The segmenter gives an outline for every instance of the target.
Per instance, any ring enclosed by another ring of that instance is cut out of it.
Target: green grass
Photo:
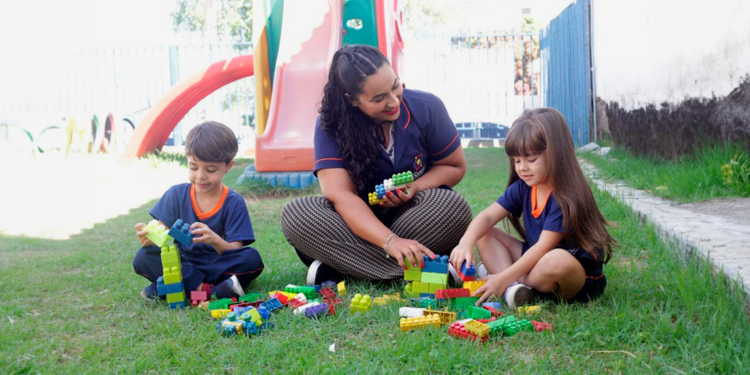
[[[602,298],[588,305],[546,305],[537,319],[555,324],[555,334],[520,334],[511,338],[499,338],[482,345],[449,338],[445,328],[403,333],[398,328],[397,306],[375,307],[369,315],[350,315],[342,308],[339,315],[316,321],[292,315],[288,310],[273,314],[274,329],[254,338],[224,338],[216,333],[216,322],[201,310],[170,311],[163,304],[143,301],[137,295],[147,282],[132,272],[132,258],[138,246],[131,224],[145,219],[154,201],[64,241],[8,236],[0,237],[0,364],[3,373],[166,373],[241,373],[254,372],[293,373],[426,373],[490,372],[547,373],[745,373],[750,366],[750,325],[744,303],[746,296],[736,284],[716,275],[703,259],[682,256],[685,252],[659,240],[652,227],[642,224],[627,207],[596,190],[597,201],[606,217],[620,224],[611,231],[621,244],[605,269],[610,283]],[[263,255],[267,268],[250,289],[263,292],[304,281],[305,270],[279,230],[280,210],[292,197],[251,199],[248,206],[258,240],[255,245]],[[470,170],[457,189],[469,200],[475,214],[494,201],[506,185],[507,161],[501,149],[471,149],[466,151]],[[349,285],[350,291],[378,295],[395,291],[399,283],[375,284],[360,282]],[[335,342],[334,354],[327,350]]]
[[[646,190],[655,195],[674,200],[681,203],[687,203],[725,197],[746,197],[750,192],[725,184],[721,167],[728,163],[733,156],[745,150],[740,146],[731,145],[710,147],[698,150],[694,155],[686,156],[679,160],[668,161],[635,156],[620,148],[613,148],[609,154],[603,157],[592,153],[580,153],[579,155],[596,166],[604,179],[624,180],[629,186],[637,189]]]

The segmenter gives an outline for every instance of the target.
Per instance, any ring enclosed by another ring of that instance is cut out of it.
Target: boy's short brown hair
[[[234,158],[238,151],[238,144],[237,139],[231,129],[225,125],[218,122],[209,121],[200,124],[191,129],[187,136],[186,140],[185,151],[187,156],[193,156],[201,161],[210,162],[221,162],[230,163]]]

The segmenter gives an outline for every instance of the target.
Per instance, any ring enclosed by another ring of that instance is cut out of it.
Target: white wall
[[[742,0],[685,1],[673,0],[635,0],[625,1],[593,0],[593,30],[597,96],[606,101],[616,101],[623,107],[629,109],[647,104],[664,102],[677,103],[688,97],[698,97],[725,96],[739,84],[741,77],[750,73],[750,2]]]

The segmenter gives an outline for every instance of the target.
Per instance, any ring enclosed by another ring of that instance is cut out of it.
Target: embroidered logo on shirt
[[[421,176],[424,172],[425,171],[423,159],[423,153],[420,153],[414,156],[414,170],[413,174],[415,180],[416,179]]]

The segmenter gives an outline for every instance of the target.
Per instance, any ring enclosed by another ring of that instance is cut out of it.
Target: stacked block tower
[[[369,193],[368,196],[369,205],[376,205],[384,202],[384,197],[387,192],[397,190],[406,191],[406,184],[414,182],[413,175],[411,171],[394,174],[391,179],[385,179],[383,183],[375,186],[375,192]]]
[[[413,265],[406,259],[407,268],[404,272],[404,277],[407,282],[412,281],[406,285],[405,294],[413,298],[426,296],[433,297],[438,289],[447,289],[448,279],[448,255],[443,256],[438,256],[434,259],[430,259],[428,256],[424,256],[424,266],[417,265]]]
[[[179,251],[176,245],[161,247],[161,256],[163,271],[163,275],[157,279],[157,291],[159,295],[165,295],[170,308],[175,309],[185,307],[185,295],[182,280],[180,256]]]

